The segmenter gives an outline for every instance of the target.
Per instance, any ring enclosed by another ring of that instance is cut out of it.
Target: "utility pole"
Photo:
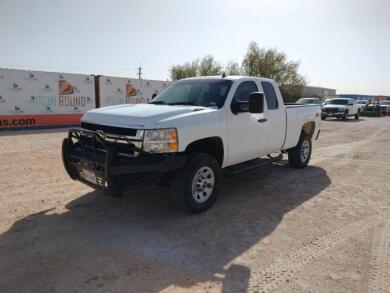
[[[141,68],[142,64],[140,64],[140,66],[136,69],[138,70],[137,74],[139,79],[141,79],[142,73],[142,66]]]
[[[140,81],[140,97],[142,100],[143,95],[143,91],[142,78],[141,79],[142,73],[142,63],[139,64],[141,65],[137,68],[138,70],[137,74]]]

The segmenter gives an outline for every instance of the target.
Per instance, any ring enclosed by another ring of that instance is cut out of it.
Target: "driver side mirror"
[[[249,112],[252,113],[263,113],[264,111],[264,94],[259,92],[254,92],[249,95]]]

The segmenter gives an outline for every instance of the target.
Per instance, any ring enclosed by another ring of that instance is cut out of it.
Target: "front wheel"
[[[294,168],[305,168],[308,164],[311,156],[312,148],[312,144],[310,136],[307,134],[302,132],[299,140],[297,146],[292,149],[288,152],[288,158],[290,166]]]
[[[181,209],[189,210],[194,213],[200,213],[205,211],[213,205],[217,198],[217,191],[220,175],[220,168],[218,163],[215,158],[208,154],[202,153],[194,153],[189,155],[187,163],[183,171],[179,173],[171,183],[171,200],[173,204]]]

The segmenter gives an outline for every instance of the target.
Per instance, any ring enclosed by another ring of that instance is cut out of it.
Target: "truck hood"
[[[144,104],[137,104],[133,105],[125,104],[124,105],[120,105],[94,109],[86,112],[81,120],[84,122],[121,127],[136,128],[151,128],[163,120],[177,116],[205,110],[205,107],[197,106],[186,106],[178,105],[172,106],[166,105]]]
[[[321,107],[324,108],[326,109],[327,108],[347,108],[348,105],[341,105],[334,104],[330,105],[325,105]]]

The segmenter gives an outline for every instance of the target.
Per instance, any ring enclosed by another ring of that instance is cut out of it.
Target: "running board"
[[[279,156],[275,157],[268,156],[269,158],[267,159],[263,158],[263,159],[259,158],[241,163],[236,165],[230,166],[224,169],[224,172],[225,176],[233,176],[252,171],[259,168],[266,166],[283,159],[283,155],[281,153]]]

